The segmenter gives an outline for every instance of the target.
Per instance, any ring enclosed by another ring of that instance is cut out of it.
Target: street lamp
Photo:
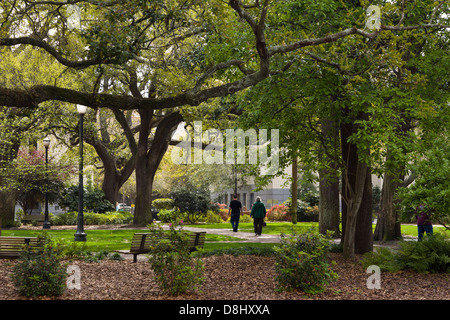
[[[48,149],[50,144],[50,140],[48,137],[44,138],[43,142],[45,149],[45,162],[46,174],[45,172],[46,178],[46,182],[45,201],[45,205],[44,218],[43,229],[50,229],[49,215],[48,204],[48,177]]]
[[[87,106],[77,105],[77,110],[80,116],[80,120],[79,121],[80,125],[79,134],[80,151],[79,170],[79,188],[78,207],[77,226],[77,230],[74,236],[74,241],[86,241],[86,234],[84,231],[84,227],[83,204],[83,146],[83,127],[84,115],[86,112]]]

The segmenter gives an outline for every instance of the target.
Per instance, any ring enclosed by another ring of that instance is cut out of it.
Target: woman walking
[[[256,197],[256,202],[253,204],[250,216],[254,219],[254,226],[255,236],[261,236],[264,219],[266,215],[266,209],[264,205],[261,201],[261,200],[260,196]]]

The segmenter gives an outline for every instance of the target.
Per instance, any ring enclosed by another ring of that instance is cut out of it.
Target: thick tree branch
[[[194,93],[199,91],[201,87],[207,79],[211,77],[215,72],[221,69],[224,69],[234,65],[238,67],[244,63],[244,61],[240,60],[231,60],[229,61],[217,64],[210,68],[200,77],[192,91]]]
[[[81,69],[85,68],[102,63],[106,64],[113,61],[103,61],[97,58],[96,59],[92,59],[76,61],[72,61],[65,58],[54,48],[46,42],[37,38],[31,37],[20,37],[18,38],[4,38],[0,39],[0,46],[30,45],[36,47],[42,48],[55,58],[59,62],[63,65],[69,67],[77,69]]]
[[[446,28],[450,27],[438,24],[427,24],[416,26],[381,26],[380,30],[370,33],[354,27],[319,38],[305,39],[289,44],[277,46],[268,49],[265,42],[264,25],[269,1],[265,0],[260,15],[259,22],[255,21],[245,9],[240,0],[230,0],[229,4],[248,24],[252,29],[255,37],[256,47],[260,60],[259,70],[255,72],[247,70],[242,78],[236,81],[200,90],[206,81],[210,77],[218,70],[237,65],[242,70],[243,61],[233,60],[215,65],[203,74],[194,87],[184,93],[169,97],[159,98],[152,97],[144,98],[138,92],[135,81],[131,81],[130,86],[133,95],[116,95],[105,93],[91,93],[81,92],[70,89],[46,85],[40,85],[24,90],[4,88],[0,87],[0,105],[27,108],[37,107],[42,102],[53,100],[85,105],[92,108],[100,108],[105,107],[114,110],[134,110],[138,109],[157,110],[184,106],[186,105],[195,106],[211,98],[225,96],[237,92],[261,82],[271,74],[269,66],[271,56],[294,51],[304,47],[315,46],[336,41],[351,35],[359,35],[371,39],[375,37],[384,30],[395,31],[410,30],[422,28]],[[61,64],[75,68],[83,68],[100,63],[106,63],[95,59],[91,60],[71,61],[65,58],[49,44],[42,40],[29,37],[23,37],[12,39],[0,39],[0,46],[11,46],[19,44],[27,44],[44,49],[57,59]]]
[[[361,30],[356,27],[349,28],[339,32],[319,38],[306,39],[295,42],[290,44],[271,47],[268,51],[270,56],[281,53],[287,53],[304,47],[313,46],[334,42],[342,38],[352,35],[359,35],[371,39],[377,37],[380,32],[384,30],[395,31],[400,31],[433,28],[450,28],[450,25],[434,24],[422,24],[424,25],[408,26],[388,26],[382,25],[380,29],[371,33]]]

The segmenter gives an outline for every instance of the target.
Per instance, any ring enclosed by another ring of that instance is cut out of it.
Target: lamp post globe
[[[80,115],[85,114],[87,110],[87,107],[83,105],[77,105],[77,110]]]

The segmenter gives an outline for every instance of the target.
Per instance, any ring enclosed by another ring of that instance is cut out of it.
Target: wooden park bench
[[[44,222],[45,218],[44,215],[40,215],[40,214],[38,215],[25,215],[21,220],[22,223],[27,223],[31,222],[31,223],[35,221],[36,222]]]
[[[141,254],[150,253],[150,246],[153,234],[151,233],[135,233],[132,239],[130,251],[117,251],[123,253],[128,253],[133,254],[133,262],[137,263],[137,255]],[[192,232],[188,233],[189,237],[188,244],[190,252],[196,251],[199,248],[203,248],[204,245],[206,232]]]
[[[39,242],[37,237],[22,237],[4,236],[0,236],[0,258],[7,259],[17,259],[24,250],[24,245],[29,245],[33,247],[39,246]]]

